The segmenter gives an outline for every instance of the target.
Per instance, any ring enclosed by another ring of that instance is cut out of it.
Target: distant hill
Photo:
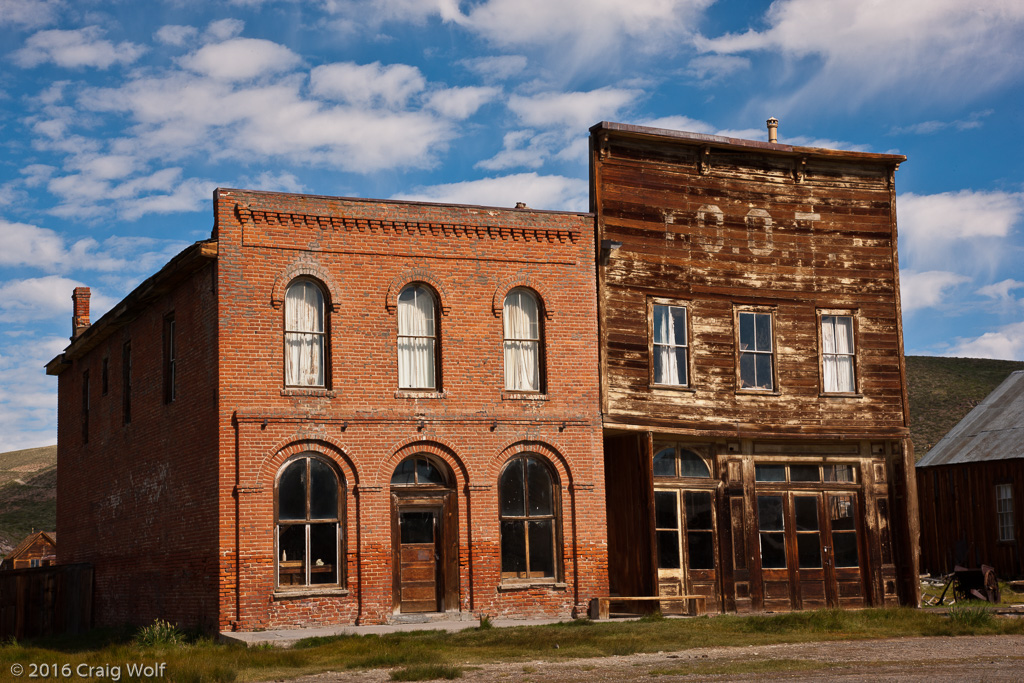
[[[57,445],[0,453],[0,556],[6,555],[25,537],[34,530],[55,531]]]
[[[1024,369],[1024,362],[981,359],[920,356],[906,356],[911,422],[911,435],[918,460],[1008,376],[1011,372]]]

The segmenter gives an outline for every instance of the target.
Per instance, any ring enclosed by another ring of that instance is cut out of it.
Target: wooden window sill
[[[430,389],[397,389],[394,394],[394,398],[411,399],[443,399],[448,397],[448,391],[438,391]]]
[[[648,388],[652,391],[662,391],[674,393],[686,393],[695,394],[697,389],[689,385],[669,385],[655,384],[651,383]]]
[[[503,579],[497,588],[501,592],[532,589],[535,588],[549,588],[559,590],[566,590],[567,584],[563,582],[558,582],[551,580],[529,579]]]
[[[850,392],[819,392],[819,398],[836,398],[859,399],[863,399],[864,395],[860,393]]]
[[[502,400],[516,400],[539,401],[549,401],[547,393],[537,392],[532,392],[512,390],[503,390],[501,394]]]
[[[332,390],[321,387],[284,387],[279,394],[282,396],[308,396],[332,398],[337,397],[337,392]]]
[[[778,390],[739,389],[738,388],[735,392],[737,396],[781,396],[782,392]]]
[[[312,597],[344,597],[349,595],[349,591],[347,588],[327,586],[322,588],[311,586],[294,589],[287,589],[277,588],[273,594],[273,600],[300,599]]]

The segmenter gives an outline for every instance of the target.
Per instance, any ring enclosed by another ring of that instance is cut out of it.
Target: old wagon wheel
[[[1001,598],[998,580],[994,568],[987,565],[983,565],[982,570],[984,574],[984,586],[989,602],[994,603],[999,603]]]

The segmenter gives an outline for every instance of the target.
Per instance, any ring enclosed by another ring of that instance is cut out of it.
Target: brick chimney
[[[73,318],[72,322],[73,332],[71,339],[74,339],[87,329],[90,325],[90,299],[91,293],[89,287],[76,287],[73,292],[72,296],[73,306]]]

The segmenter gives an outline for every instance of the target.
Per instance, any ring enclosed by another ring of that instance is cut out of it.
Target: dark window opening
[[[502,579],[555,579],[558,562],[557,495],[554,478],[548,467],[536,457],[525,455],[514,458],[506,465],[499,478]]]
[[[131,342],[129,341],[124,343],[122,350],[122,403],[123,423],[128,425],[131,421],[131,401],[132,379],[132,369]]]
[[[344,580],[342,541],[342,530],[344,502],[344,481],[329,464],[314,456],[301,456],[286,464],[277,481],[277,548],[278,586],[285,587],[320,585],[342,585]]]
[[[163,342],[164,364],[163,363],[164,397],[165,403],[172,403],[176,397],[176,358],[177,354],[176,343],[176,325],[173,312],[164,318]]]

